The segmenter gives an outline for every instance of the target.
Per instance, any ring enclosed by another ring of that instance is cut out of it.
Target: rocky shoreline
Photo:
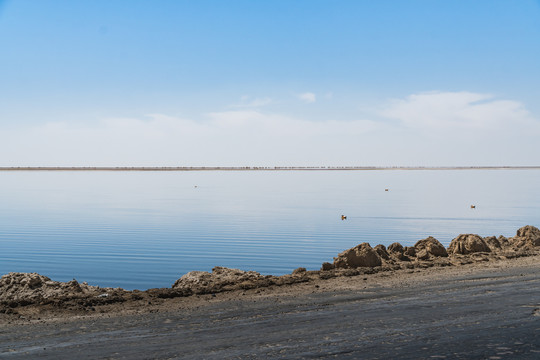
[[[457,236],[446,249],[439,241],[432,237],[418,241],[414,246],[404,247],[398,243],[391,244],[387,249],[383,244],[372,247],[367,243],[360,244],[337,255],[332,262],[323,263],[320,271],[308,271],[304,268],[299,268],[284,276],[262,275],[253,271],[245,271],[220,267],[215,267],[212,272],[194,271],[187,273],[179,279],[169,288],[158,288],[141,291],[136,290],[130,291],[119,288],[103,288],[73,281],[67,282],[58,282],[37,273],[10,273],[0,277],[0,320],[8,321],[19,318],[40,319],[44,313],[57,313],[77,315],[112,312],[116,311],[115,305],[129,306],[139,309],[150,308],[153,303],[175,298],[185,298],[204,295],[214,296],[225,292],[269,289],[303,283],[318,283],[332,278],[361,276],[384,272],[416,271],[436,267],[452,267],[538,255],[540,251],[540,230],[533,226],[528,225],[518,229],[514,237],[495,236],[483,237],[473,234],[464,234]]]

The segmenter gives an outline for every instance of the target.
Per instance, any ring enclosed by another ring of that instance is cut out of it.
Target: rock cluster
[[[450,265],[466,263],[463,257],[468,255],[477,258],[489,255],[507,257],[526,256],[528,251],[540,250],[540,229],[529,225],[519,229],[514,237],[508,239],[503,236],[496,237],[492,236],[484,238],[475,234],[462,234],[453,239],[447,249],[436,239],[432,237],[420,240],[413,246],[404,247],[399,243],[394,243],[386,248],[382,245],[378,245],[372,248],[369,243],[363,243],[352,248],[344,251],[334,258],[333,263],[323,263],[321,270],[326,271],[337,269],[354,269],[363,267],[372,268],[384,267],[397,268],[423,267],[437,265]],[[490,260],[484,257],[483,260]]]
[[[393,268],[400,262],[405,262],[409,263],[415,260],[422,260],[426,261],[448,256],[446,249],[439,241],[432,237],[427,238],[419,241],[413,246],[409,247],[404,247],[399,243],[393,243],[387,248],[383,245],[378,245],[372,248],[369,243],[363,243],[353,248],[344,251],[334,258],[333,264],[328,263],[324,263],[321,270],[344,269],[353,269],[363,267],[375,268],[389,266]],[[404,267],[411,267],[407,265]]]

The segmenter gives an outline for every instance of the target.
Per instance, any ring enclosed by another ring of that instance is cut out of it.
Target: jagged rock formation
[[[422,260],[426,260],[432,257],[447,257],[448,253],[442,244],[436,239],[430,236],[428,238],[418,241],[414,246],[417,258]]]
[[[211,273],[202,271],[193,271],[186,274],[176,281],[171,288],[174,296],[184,296],[194,294],[210,294],[234,290],[260,288],[275,285],[279,286],[308,281],[312,272],[308,272],[305,268],[297,268],[290,274],[281,276],[263,275],[254,271],[246,271],[221,267],[214,267]],[[166,293],[160,293],[158,297],[167,297]]]
[[[498,238],[494,236],[490,236],[483,238],[483,239],[487,245],[490,249],[498,250],[507,245],[508,241],[505,237],[501,236]]]
[[[267,278],[256,271],[244,271],[236,269],[232,269],[223,267],[214,267],[211,273],[203,271],[192,271],[184,275],[173,284],[172,288],[181,290],[188,289],[196,289],[196,293],[208,293],[219,292],[225,290],[230,290],[236,287],[245,288],[250,288],[254,285],[265,280]]]
[[[381,258],[385,260],[389,260],[390,258],[390,256],[385,246],[381,244],[374,246],[374,249]]]
[[[388,247],[387,251],[391,258],[402,261],[410,261],[410,258],[406,255],[405,254],[405,248],[399,243],[395,242],[388,246]]]
[[[363,243],[352,248],[344,251],[334,258],[334,264],[335,268],[346,268],[369,267],[373,267],[380,266],[382,263],[381,258],[377,252],[377,251],[372,248],[369,243]]]
[[[387,248],[383,245],[378,245],[373,248],[367,243],[363,243],[353,248],[344,251],[334,258],[334,263],[323,263],[321,271],[329,271],[335,269],[377,268],[379,267],[398,268],[424,267],[437,265],[442,266],[464,264],[479,260],[490,260],[483,255],[491,253],[492,258],[499,256],[509,258],[530,255],[530,251],[534,251],[540,247],[540,230],[533,226],[528,225],[517,230],[516,236],[508,239],[502,235],[498,237],[492,236],[483,238],[476,234],[462,234],[454,238],[447,249],[436,239],[432,237],[420,240],[413,246],[404,247],[399,243],[393,243]],[[464,258],[465,255],[471,255],[475,258]]]
[[[61,282],[53,281],[48,277],[35,273],[13,273],[13,272],[0,277],[0,301],[19,301],[23,300],[31,303],[61,296],[69,296],[73,297],[93,294],[96,295],[104,291],[98,287],[90,286],[85,283],[80,284],[75,280],[67,282]]]
[[[399,253],[403,254],[404,250],[404,248],[400,243],[396,242],[388,246],[388,251],[394,253]]]
[[[480,252],[491,252],[490,246],[488,244],[483,238],[478,235],[474,234],[462,234],[452,240],[450,244],[448,249],[448,253],[453,254],[468,254]],[[493,245],[494,249],[501,248],[500,243],[495,237],[492,237],[496,239],[490,239],[490,241]]]
[[[412,247],[404,247],[404,255],[411,257],[415,257],[416,255],[416,250],[414,246],[410,246]]]
[[[516,249],[522,248],[529,249],[533,249],[540,246],[540,230],[533,226],[527,225],[517,230],[516,236],[509,239],[511,246]]]

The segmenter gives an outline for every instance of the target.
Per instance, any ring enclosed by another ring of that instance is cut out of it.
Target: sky
[[[0,166],[425,166],[540,165],[540,0],[325,0],[274,0],[270,1],[220,0],[95,0],[91,1],[51,0],[0,0]]]

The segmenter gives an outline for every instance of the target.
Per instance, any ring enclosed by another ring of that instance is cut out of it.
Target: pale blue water
[[[16,271],[41,273],[59,281],[75,279],[95,285],[142,289],[170,286],[177,278],[191,270],[209,270],[218,265],[279,275],[289,273],[299,265],[314,270],[343,250],[362,242],[387,245],[397,241],[407,246],[431,234],[446,245],[460,233],[512,236],[524,224],[540,226],[540,170],[404,171],[171,172],[0,172],[0,274]],[[347,215],[347,221],[340,221],[341,214]]]

